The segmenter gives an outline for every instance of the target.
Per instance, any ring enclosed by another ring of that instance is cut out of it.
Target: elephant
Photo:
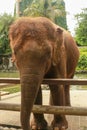
[[[20,76],[21,92],[21,112],[20,116],[21,124],[23,130],[31,130],[31,129],[35,130],[39,129],[46,130],[48,129],[48,125],[46,120],[44,116],[44,114],[41,114],[33,113],[33,118],[30,124],[30,118],[32,110],[34,104],[42,105],[42,97],[41,84],[44,78],[73,78],[78,61],[79,57],[79,50],[74,39],[68,31],[52,22],[50,19],[43,17],[22,17],[20,18],[19,18],[10,26],[9,31],[10,46],[12,51],[13,60],[16,64],[19,71]],[[69,106],[70,104],[70,86],[68,85],[49,85],[50,92],[51,94],[52,104],[49,105],[64,106]],[[60,114],[56,115],[54,113],[53,119],[51,123],[51,127],[55,130],[57,126],[59,130],[67,129],[68,127],[68,122],[65,116],[65,115]]]

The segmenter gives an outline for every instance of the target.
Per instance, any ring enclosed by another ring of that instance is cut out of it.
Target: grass
[[[18,78],[19,77],[19,73],[17,72],[4,72],[0,71],[0,78],[3,78],[1,77],[6,78]]]
[[[2,91],[8,92],[12,94],[13,93],[19,92],[20,90],[20,85],[19,84],[17,85],[12,86],[14,85],[11,86],[13,87],[9,86],[11,87],[7,86],[7,87],[2,89]]]
[[[12,94],[13,93],[19,92],[20,90],[20,85],[19,84],[17,85],[11,85],[13,86],[9,85],[11,86],[8,85],[0,90],[7,92],[8,92]],[[17,72],[2,72],[1,70],[0,74],[0,78],[18,78],[19,77],[19,73]]]

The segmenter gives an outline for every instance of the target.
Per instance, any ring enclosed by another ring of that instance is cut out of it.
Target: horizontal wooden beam
[[[14,84],[20,84],[20,78],[0,78],[0,83],[1,83]]]
[[[57,84],[60,85],[58,84],[65,85],[87,85],[87,79],[44,79],[42,83],[43,84]],[[10,84],[8,83],[13,84],[20,84],[20,79],[18,78],[0,78],[0,83],[7,83]]]
[[[43,82],[45,84],[52,84],[65,85],[87,85],[87,79],[44,79]]]
[[[36,113],[40,113],[53,114],[57,114],[70,115],[85,116],[87,116],[87,108],[79,107],[75,107],[61,106],[52,106],[42,105],[44,106],[38,105],[34,105],[32,112]],[[20,104],[16,104],[6,103],[2,103],[1,101],[0,106],[0,110],[16,111],[20,111]]]

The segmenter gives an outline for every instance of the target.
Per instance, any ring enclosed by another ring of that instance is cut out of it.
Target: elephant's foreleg
[[[41,129],[42,130],[42,129],[45,130],[47,129],[47,123],[44,117],[44,114],[41,114],[33,113],[33,118],[31,122],[31,128],[34,130],[40,129],[39,130]],[[38,105],[42,105],[42,95],[41,86],[38,92],[37,97],[34,104]]]
[[[70,85],[66,85],[64,86],[65,96],[65,106],[71,106],[70,97]],[[67,77],[72,79],[74,77],[74,73],[76,72],[74,72],[70,75],[72,76]]]
[[[65,106],[71,106],[70,99],[70,85],[66,85],[64,86],[65,94]]]
[[[65,96],[64,89],[62,85],[60,86],[55,86],[57,85],[53,86],[50,86],[51,94],[52,101],[52,105],[60,106],[64,106],[65,104]],[[68,125],[65,115],[59,115],[61,114],[55,115],[54,113],[54,118],[51,124],[51,125],[53,128],[54,130],[56,127],[60,129],[58,130],[62,130],[63,127],[66,128],[68,127]]]

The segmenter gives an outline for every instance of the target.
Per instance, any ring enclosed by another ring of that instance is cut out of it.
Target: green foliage
[[[54,22],[59,25],[65,28],[66,29],[67,29],[66,18],[65,4],[63,0],[54,0],[56,1],[52,0],[32,0],[32,3],[27,6],[29,7],[25,8],[24,13],[23,15],[28,16],[44,16],[49,18]]]
[[[24,15],[27,16],[44,16],[45,15],[43,11],[44,6],[42,1],[34,0],[36,1],[33,0],[32,4],[28,6],[29,7],[24,10]]]
[[[85,54],[86,56],[87,52],[87,47],[81,47],[79,48],[80,52],[80,55]]]
[[[83,55],[85,54],[81,55],[78,63],[78,66],[80,70],[87,70],[87,55]]]
[[[32,0],[22,0],[20,3],[20,15],[23,15],[23,12],[28,6],[29,5],[32,3]]]
[[[87,71],[87,47],[83,47],[85,48],[80,48],[80,56],[77,68],[77,70]]]
[[[76,38],[75,38],[78,43],[78,45],[82,46],[81,45],[83,46],[87,46],[87,8],[86,8],[84,9],[83,9],[81,13],[76,15],[75,17],[76,17],[78,24],[75,30]]]
[[[11,23],[13,22],[14,18],[12,16],[5,13],[6,14],[0,15],[0,54],[3,54],[11,52],[10,51],[9,43],[8,36],[8,30]]]
[[[66,16],[65,6],[65,2],[62,0],[59,1],[58,0],[56,4],[55,2],[55,6],[56,6],[58,10],[56,11],[60,12],[60,15],[56,14],[54,20],[55,18],[54,22],[60,26],[66,29],[67,29]]]

